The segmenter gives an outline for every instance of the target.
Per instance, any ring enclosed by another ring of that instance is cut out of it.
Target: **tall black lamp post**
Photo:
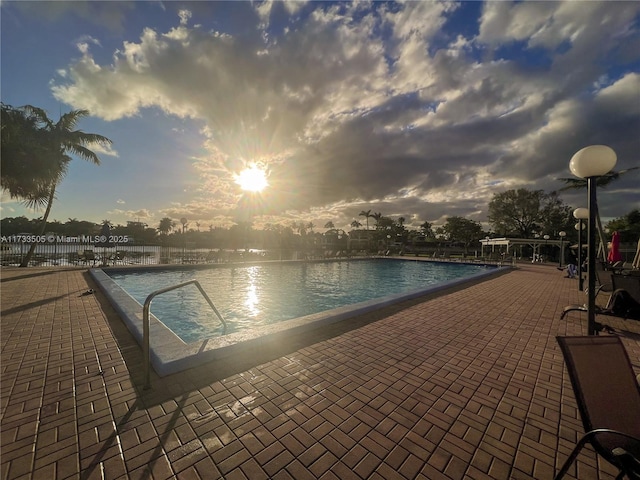
[[[610,147],[603,145],[593,145],[581,149],[571,158],[569,166],[571,172],[576,176],[587,180],[588,192],[588,237],[587,241],[588,249],[587,257],[588,267],[588,290],[587,294],[588,298],[587,308],[588,316],[587,335],[596,335],[595,309],[596,257],[596,227],[597,203],[596,186],[597,178],[606,174],[615,166],[617,159],[616,153]]]
[[[578,250],[577,255],[579,282],[579,290],[583,292],[584,288],[583,285],[584,281],[582,269],[583,257],[582,255],[583,251],[582,247],[583,243],[582,238],[582,232],[585,228],[584,224],[584,220],[588,219],[589,215],[589,211],[585,208],[578,208],[574,210],[573,215],[578,221],[578,224],[576,224],[576,228],[578,231]]]

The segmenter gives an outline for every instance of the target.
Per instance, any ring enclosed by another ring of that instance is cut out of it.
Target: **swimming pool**
[[[191,286],[159,295],[152,302],[152,363],[159,374],[177,371],[168,364],[183,363],[184,358],[213,350],[221,351],[244,342],[292,330],[314,328],[387,305],[496,273],[500,269],[479,264],[452,263],[386,259],[340,261],[296,262],[264,262],[257,264],[216,265],[199,268],[178,266],[171,268],[120,269],[90,270],[93,276],[137,339],[141,341],[142,304],[148,295],[156,290],[194,279],[198,280],[229,325],[227,335],[222,336],[220,324],[196,288]]]
[[[181,269],[129,272],[123,271],[108,273],[111,278],[141,304],[153,291],[193,279],[198,280],[227,322],[227,334],[308,315],[348,305],[401,293],[484,271],[486,267],[478,265],[435,262],[422,262],[385,259],[370,259],[357,261],[338,261],[295,264],[283,263],[211,268],[203,270]],[[222,327],[195,286],[171,291],[157,297],[153,301],[152,310],[160,320],[186,343],[212,338],[222,334]]]

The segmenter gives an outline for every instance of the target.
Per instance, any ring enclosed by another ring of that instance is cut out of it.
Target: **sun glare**
[[[255,165],[245,169],[235,176],[235,182],[244,190],[255,192],[262,191],[268,184],[265,170]]]

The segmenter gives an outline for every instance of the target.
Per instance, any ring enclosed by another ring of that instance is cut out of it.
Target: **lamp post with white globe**
[[[575,153],[571,159],[569,165],[570,170],[576,177],[587,179],[588,193],[588,221],[587,240],[588,250],[587,254],[588,272],[588,299],[587,308],[588,316],[587,335],[596,335],[595,309],[596,255],[595,247],[596,239],[596,225],[597,205],[596,184],[597,178],[604,175],[614,168],[617,160],[616,153],[610,147],[603,145],[593,145],[584,148]]]
[[[589,215],[589,211],[585,208],[578,208],[574,210],[573,215],[578,221],[578,224],[576,224],[576,228],[578,231],[578,253],[577,257],[578,261],[579,289],[580,291],[584,291],[583,282],[584,279],[582,273],[583,254],[582,247],[583,243],[582,238],[582,232],[584,229],[584,220],[588,219]]]
[[[559,264],[559,268],[562,268],[563,264],[564,256],[564,244],[563,246],[564,239],[566,235],[566,232],[562,231],[560,231],[558,235],[560,236],[560,245]]]

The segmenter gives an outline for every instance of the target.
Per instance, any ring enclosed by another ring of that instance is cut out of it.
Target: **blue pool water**
[[[383,259],[309,263],[281,263],[196,269],[151,270],[130,272],[106,272],[114,281],[141,304],[152,291],[194,279],[198,280],[228,324],[227,334],[365,301],[416,290],[447,281],[469,276],[487,270],[485,265],[477,265]],[[219,321],[194,285],[155,296],[150,311],[187,343],[218,336],[223,332]]]

